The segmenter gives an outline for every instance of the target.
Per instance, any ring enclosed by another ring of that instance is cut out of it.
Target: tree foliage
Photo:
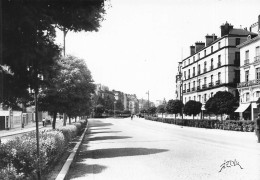
[[[177,114],[182,112],[183,104],[180,100],[169,100],[166,106],[166,112],[170,113],[171,114]]]
[[[157,113],[162,113],[162,116],[164,112],[165,114],[166,110],[166,106],[164,105],[159,105],[156,110]]]
[[[201,112],[202,103],[201,103],[197,101],[191,100],[187,102],[184,107],[184,114],[189,115],[189,116],[193,115],[193,117]]]
[[[234,110],[234,106],[236,105],[237,101],[233,94],[227,91],[220,91],[218,92],[206,102],[205,107],[205,109],[209,112],[211,112],[215,114],[229,114],[233,112]]]
[[[153,107],[149,107],[148,112],[149,114],[154,115],[156,112],[156,107],[152,106]]]
[[[81,116],[89,114],[91,105],[91,95],[94,91],[95,86],[92,79],[91,74],[86,65],[84,61],[73,56],[66,56],[68,57],[61,58],[58,62],[53,70],[57,74],[48,78],[50,78],[50,83],[41,92],[39,101],[40,109],[51,112],[54,115],[58,113],[66,113],[70,118],[72,117]]]
[[[100,25],[104,12],[104,0],[68,0],[64,1],[58,0],[38,0],[34,1],[28,0],[5,0],[2,2],[3,36],[3,64],[7,65],[13,73],[13,76],[5,76],[4,93],[4,100],[5,104],[11,105],[19,103],[26,103],[30,96],[27,90],[29,88],[34,89],[35,93],[41,85],[48,81],[49,71],[54,64],[57,56],[59,57],[60,49],[54,42],[56,34],[55,27],[62,27],[67,30],[76,31],[97,31]]]

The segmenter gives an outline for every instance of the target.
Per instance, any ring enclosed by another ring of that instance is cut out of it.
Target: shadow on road
[[[107,133],[118,133],[123,131],[102,131],[92,132],[92,130],[90,134],[94,134]],[[99,130],[99,129],[98,128],[98,130]]]
[[[72,167],[71,165],[71,170],[69,172],[68,177],[67,175],[66,179],[78,178],[83,177],[89,174],[96,174],[100,173],[107,168],[105,167],[107,166],[104,166],[96,164],[91,165],[75,162],[77,163],[73,163]]]
[[[102,137],[98,137],[88,138],[87,141],[92,141],[107,140],[122,139],[126,139],[131,138],[133,137],[125,136],[100,136]]]
[[[153,149],[147,148],[111,148],[109,149],[100,149],[84,151],[79,154],[79,159],[77,160],[81,159],[81,161],[84,161],[84,159],[88,159],[89,158],[93,159],[110,158],[120,157],[129,156],[134,156],[147,155],[160,153],[168,151],[167,149],[161,149],[151,148]]]
[[[89,125],[90,128],[95,127],[102,127],[114,125],[111,123],[91,123],[93,124]]]

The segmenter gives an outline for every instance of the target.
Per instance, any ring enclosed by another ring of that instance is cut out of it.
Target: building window
[[[200,63],[198,66],[198,76],[201,72]]]
[[[221,47],[221,42],[218,42],[218,49],[222,48]]]
[[[235,59],[234,63],[236,66],[240,66],[240,52],[235,52]]]
[[[195,67],[193,67],[193,78],[195,75]]]
[[[246,93],[246,102],[250,101],[250,98],[249,93]]]
[[[188,89],[190,89],[190,81],[188,84]]]
[[[213,83],[213,75],[211,75],[211,83]]]
[[[259,63],[260,59],[260,47],[258,45],[256,48],[256,54],[255,61],[258,61]]]
[[[213,46],[211,46],[211,53],[213,53]]]
[[[204,94],[204,102],[208,101],[207,100],[207,94]]]
[[[207,62],[205,60],[204,65],[204,74],[206,71]]]
[[[193,91],[195,91],[195,81],[193,81]]]
[[[248,60],[249,58],[249,51],[248,49],[245,53],[245,60]]]
[[[199,88],[201,84],[201,80],[199,78],[198,83]]]
[[[204,50],[204,56],[206,56],[206,50]]]
[[[260,68],[256,68],[256,79],[259,83],[260,77]]]
[[[211,60],[211,70],[213,70],[213,57]]]
[[[245,71],[245,82],[248,82],[249,80],[249,70]]]
[[[196,101],[196,96],[194,96],[194,101]]]
[[[184,78],[186,81],[186,71],[184,71]]]
[[[188,64],[190,64],[190,59],[188,59]]]
[[[193,56],[193,62],[195,62],[195,56]]]
[[[236,38],[236,46],[240,44],[240,38]]]
[[[260,91],[256,91],[256,97],[260,97]]]
[[[198,61],[200,58],[200,53],[198,53]]]
[[[218,79],[216,83],[216,85],[219,85],[220,83],[221,76],[221,72],[219,72],[218,75]]]
[[[186,96],[185,99],[185,105],[187,101],[186,100]]]
[[[191,99],[191,97],[189,97],[189,102]]]
[[[222,66],[221,65],[221,55],[218,55],[218,67]]]
[[[198,95],[198,101],[201,102],[201,95]]]
[[[213,92],[211,92],[211,97],[213,97]]]
[[[206,86],[206,82],[207,78],[205,76],[204,78],[204,83]]]
[[[186,84],[184,84],[184,90],[186,90]]]
[[[190,78],[190,68],[188,71],[188,78]]]

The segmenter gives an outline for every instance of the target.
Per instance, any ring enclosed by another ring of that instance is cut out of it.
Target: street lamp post
[[[115,109],[116,101],[114,101],[114,118],[115,116]]]

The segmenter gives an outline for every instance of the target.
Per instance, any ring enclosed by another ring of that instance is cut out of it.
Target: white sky
[[[205,35],[215,33],[219,38],[220,34],[220,26],[227,21],[232,24],[234,28],[247,27],[256,22],[260,13],[260,0],[109,0],[112,7],[108,9],[104,20],[98,32],[85,32],[77,33],[69,32],[66,37],[66,54],[71,54],[81,58],[85,59],[94,79],[95,83],[100,83],[108,86],[110,90],[114,89],[131,94],[136,94],[138,98],[142,98],[147,99],[147,93],[148,89],[150,93],[150,100],[154,101],[165,98],[167,100],[175,98],[175,78],[178,62],[183,58],[189,56],[189,46],[194,44],[197,40],[205,42]],[[57,42],[62,45],[62,33],[57,33]]]

